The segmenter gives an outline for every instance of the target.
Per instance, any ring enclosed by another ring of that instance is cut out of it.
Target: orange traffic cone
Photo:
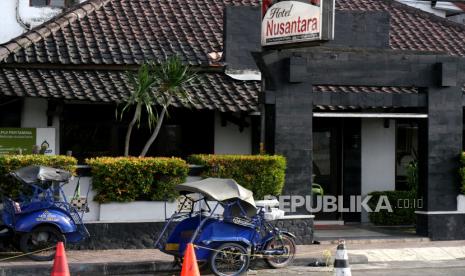
[[[194,248],[192,243],[188,243],[184,254],[184,258],[181,272],[180,276],[200,276],[200,274],[195,254]]]
[[[56,249],[56,252],[52,270],[51,272],[51,276],[70,276],[70,274],[66,256],[63,242],[58,242]]]

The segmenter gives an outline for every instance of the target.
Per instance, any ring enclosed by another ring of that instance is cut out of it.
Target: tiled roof
[[[319,85],[313,87],[313,91],[322,92],[335,92],[358,93],[364,92],[375,93],[390,93],[397,94],[414,93],[418,93],[418,89],[413,87],[387,87],[365,86],[337,86]]]
[[[49,98],[63,98],[69,100],[80,100],[110,102],[121,102],[128,94],[130,87],[127,78],[127,73],[122,71],[70,70],[44,69],[20,69],[0,68],[0,85],[3,95],[10,96],[44,97]],[[181,102],[177,99],[173,105],[178,107],[185,106],[200,109],[213,109],[225,112],[235,112],[256,110],[258,102],[257,98],[260,83],[256,81],[237,81],[221,73],[204,73],[193,83],[185,88],[192,97],[192,104]]]
[[[173,54],[180,55],[187,62],[193,65],[208,65],[206,54],[223,50],[223,9],[225,5],[259,5],[259,0],[108,0],[89,0],[60,16],[5,44],[0,47],[0,60],[11,62],[78,64],[139,64],[146,60],[162,60]],[[337,10],[388,11],[391,16],[390,45],[392,49],[434,51],[442,51],[454,55],[465,56],[465,27],[436,16],[391,0],[336,0]]]
[[[391,17],[390,26],[390,46],[392,49],[405,50],[438,51],[458,56],[465,56],[465,26],[459,24],[437,16],[397,2],[393,0],[336,0],[336,9],[343,10],[372,11],[388,11]]]
[[[140,64],[148,60],[160,61],[171,55],[178,55],[191,65],[208,65],[207,53],[222,51],[222,39],[223,9],[225,5],[258,5],[258,0],[136,0],[89,0],[67,12],[63,15],[40,26],[0,47],[0,59],[4,59],[8,62],[31,63],[90,64]]]
[[[126,65],[139,64],[148,60],[161,61],[172,55],[180,55],[185,62],[195,66],[208,66],[207,53],[223,51],[223,8],[227,5],[260,5],[258,0],[90,0],[79,5],[59,16],[0,46],[0,62],[15,63],[33,63],[37,66],[52,64],[59,66],[64,64],[78,67],[82,65]],[[407,6],[391,0],[336,0],[336,9],[341,10],[372,11],[388,11],[391,16],[390,39],[390,48],[400,50],[439,51],[458,56],[465,56],[465,27],[428,13]],[[0,91],[4,94],[29,95],[105,101],[121,100],[127,93],[127,89],[117,88],[124,72],[96,70],[26,69],[3,69],[0,84]],[[199,108],[215,108],[223,111],[244,110],[255,110],[257,106],[258,82],[238,83],[221,74],[208,74],[209,84],[202,84],[205,93],[195,89]],[[401,89],[365,87],[339,87],[321,86],[322,91],[342,91],[355,92],[361,89],[373,92],[407,93],[415,92],[415,89]]]

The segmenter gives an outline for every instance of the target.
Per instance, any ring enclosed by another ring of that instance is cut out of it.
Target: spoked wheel
[[[65,242],[65,238],[63,234],[56,228],[52,226],[40,226],[31,231],[32,232],[22,234],[20,240],[20,249],[25,253],[32,253],[26,256],[30,258],[37,261],[48,261],[53,260],[56,251],[55,247],[59,241]]]
[[[271,268],[281,268],[285,267],[291,263],[294,259],[296,251],[296,247],[295,242],[290,236],[283,235],[281,241],[276,237],[269,241],[264,250],[284,250],[284,255],[266,256],[265,261]]]
[[[246,249],[242,246],[238,244],[234,243],[226,243],[219,246],[212,254],[210,258],[210,268],[212,272],[216,275],[221,276],[236,276],[241,275],[247,270],[249,266],[250,258]]]

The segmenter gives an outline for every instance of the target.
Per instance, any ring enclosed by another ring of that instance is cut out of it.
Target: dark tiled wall
[[[290,195],[310,195],[311,191],[312,167],[312,134],[313,136],[312,125],[313,107],[311,85],[305,82],[296,84],[289,84],[283,87],[276,92],[275,121],[275,153],[280,154],[285,156],[287,160],[286,183],[284,189],[283,194]]]
[[[85,250],[90,249],[94,250],[107,249],[131,249],[154,248],[154,242],[161,232],[165,222],[136,222],[132,223],[90,223],[86,225],[91,235],[89,239],[78,244],[72,245],[67,245],[68,248]],[[281,229],[292,233],[298,236],[296,239],[297,244],[311,244],[313,240],[313,219],[290,219],[288,220],[278,220],[271,223]]]
[[[335,39],[327,44],[333,46],[342,46],[370,48],[389,48],[390,16],[388,12],[378,11],[380,12],[354,11],[336,11],[335,30]]]
[[[424,191],[426,211],[455,211],[457,207],[456,198],[459,191],[459,181],[458,177],[459,161],[459,156],[462,150],[462,143],[463,121],[462,92],[460,87],[450,87],[446,88],[429,88],[428,93],[428,116],[427,130],[428,134],[427,151],[428,155],[427,160],[427,175],[425,183],[420,184],[427,187]]]
[[[463,226],[465,223],[465,214],[444,214],[442,215],[417,215],[417,234],[421,235],[426,236],[433,240],[465,240],[465,232]]]
[[[225,8],[224,15],[224,50],[225,60],[228,66],[228,69],[234,69],[238,70],[247,69],[257,69],[256,64],[250,52],[261,52],[261,40],[260,7],[235,7],[229,6]]]

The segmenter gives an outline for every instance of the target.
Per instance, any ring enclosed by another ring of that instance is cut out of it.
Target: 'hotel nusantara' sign
[[[262,46],[293,43],[322,40],[326,39],[332,39],[333,18],[333,6],[323,9],[323,5],[327,3],[332,4],[331,0],[327,1],[323,0],[302,0],[290,1],[268,0],[262,0]],[[327,11],[332,11],[332,13],[328,13]],[[327,33],[331,34],[329,38]]]

